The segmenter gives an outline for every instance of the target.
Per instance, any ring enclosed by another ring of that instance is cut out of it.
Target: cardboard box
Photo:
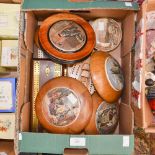
[[[14,148],[14,142],[12,141],[8,141],[0,140],[0,154],[3,155],[15,155]]]
[[[0,139],[14,139],[15,137],[15,115],[13,112],[12,114],[8,113],[0,113]]]
[[[130,105],[131,101],[131,71],[132,65],[131,58],[131,51],[134,44],[135,32],[135,13],[138,9],[138,5],[135,3],[128,3],[128,5],[124,2],[115,2],[97,1],[81,3],[68,2],[67,0],[63,0],[59,1],[53,0],[54,1],[48,0],[44,1],[40,0],[35,1],[25,0],[22,6],[22,10],[25,14],[26,18],[25,28],[24,32],[20,30],[20,62],[19,66],[20,70],[19,74],[18,97],[17,103],[18,105],[18,116],[21,120],[16,122],[17,126],[20,126],[19,130],[20,134],[16,136],[19,137],[19,141],[16,142],[18,146],[19,152],[46,153],[63,154],[65,148],[84,148],[88,149],[89,154],[93,155],[106,154],[132,154],[133,150],[133,137],[132,133],[133,129],[133,112]],[[121,100],[120,109],[120,116],[119,131],[114,135],[67,135],[65,134],[63,135],[47,133],[35,133],[29,132],[30,116],[30,102],[31,90],[30,92],[31,85],[30,81],[32,64],[31,66],[33,48],[34,50],[34,34],[39,22],[43,20],[50,15],[59,12],[70,12],[78,15],[88,20],[95,19],[101,17],[109,17],[114,18],[122,24],[123,34],[123,39],[121,45],[114,52],[117,56],[117,60],[120,59],[124,73],[125,81],[125,86],[123,95]],[[22,17],[21,24],[25,21]],[[26,46],[24,46],[23,41],[24,39]],[[113,149],[110,147],[113,146]]]
[[[10,39],[16,38],[17,40],[19,33],[19,19],[20,5],[18,4],[9,4],[1,3],[0,8],[0,36],[1,40],[3,38],[7,39],[12,38]]]
[[[0,66],[5,67],[17,67],[18,63],[18,40],[2,40],[2,46],[0,54],[1,54],[1,59],[0,63],[1,62]]]
[[[134,63],[135,64],[134,71],[134,76],[132,84],[132,105],[134,112],[135,117],[135,122],[136,126],[143,128],[144,128],[146,133],[155,133],[155,124],[153,114],[146,98],[145,91],[145,76],[147,72],[146,64],[147,60],[146,34],[147,34],[147,22],[146,24],[147,18],[147,13],[151,11],[155,10],[155,1],[153,0],[147,0],[149,1],[145,1],[141,7],[141,11],[138,14],[137,23],[137,38],[135,50],[135,56],[133,64]]]
[[[16,96],[16,79],[14,78],[0,78],[0,112],[15,112],[15,108]]]

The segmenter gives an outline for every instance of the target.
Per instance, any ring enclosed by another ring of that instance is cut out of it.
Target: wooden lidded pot
[[[124,85],[124,80],[123,76],[119,63],[109,54],[105,52],[101,51],[97,51],[92,54],[90,62],[90,70],[93,82],[96,89],[99,94],[106,102],[111,103],[115,102],[120,98]]]
[[[36,114],[38,118],[39,121],[44,128],[50,132],[65,134],[63,133],[69,134],[73,134],[80,133],[85,127],[89,121],[90,118],[92,113],[92,99],[90,94],[87,88],[79,81],[75,79],[68,77],[59,77],[51,80],[50,80],[42,86],[37,96],[35,104]]]
[[[85,133],[88,134],[110,134],[114,132],[118,124],[119,117],[119,113],[118,106],[117,104],[111,104],[107,103],[96,93],[95,92],[92,96],[93,104],[93,112],[90,120],[88,124],[85,129]]]
[[[40,44],[42,48],[51,58],[53,60],[59,63],[64,64],[73,64],[73,63],[81,61],[85,59],[90,55],[94,48],[95,44],[95,33],[93,29],[89,23],[82,18],[76,15],[68,13],[60,13],[51,16],[44,20],[40,27],[39,34],[39,38]]]

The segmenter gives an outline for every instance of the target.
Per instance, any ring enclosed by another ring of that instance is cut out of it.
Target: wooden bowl
[[[94,52],[91,57],[90,64],[90,70],[93,82],[96,89],[99,94],[106,102],[111,103],[115,102],[120,98],[123,88],[124,84],[124,80],[122,72],[119,64],[111,55],[107,53],[102,51],[97,51],[99,52]]]
[[[96,93],[95,92],[92,96],[93,104],[93,113],[89,122],[85,129],[85,133],[88,134],[109,134],[114,132],[118,124],[119,114],[118,106],[115,104],[111,104],[107,103]]]
[[[39,121],[44,128],[50,132],[56,133],[60,133],[65,134],[63,133],[73,134],[80,133],[85,127],[89,121],[90,118],[92,114],[92,99],[90,94],[87,89],[82,83],[75,79],[67,77],[60,77],[51,80],[46,83],[46,84],[42,86],[37,96],[35,104],[36,114],[38,118]]]
[[[95,34],[93,29],[87,21],[86,21],[82,18],[76,15],[67,13],[60,13],[51,16],[44,20],[40,27],[39,34],[39,39],[41,46],[46,53],[51,57],[51,59],[59,63],[66,64],[73,64],[73,63],[81,61],[87,58],[91,53],[92,52],[95,45]]]

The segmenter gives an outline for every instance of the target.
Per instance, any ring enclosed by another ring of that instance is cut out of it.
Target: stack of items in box
[[[16,70],[16,69],[18,62],[18,42],[19,26],[19,12],[20,6],[16,4],[5,4],[1,3],[0,8],[0,73],[6,73],[10,71],[11,70]]]
[[[148,102],[151,108],[154,115],[155,115],[155,83],[155,36],[154,38],[155,30],[155,12],[153,11],[147,13],[146,28],[146,65],[145,70],[146,70],[145,74],[146,96],[148,100]]]
[[[124,80],[122,71],[120,67],[120,57],[116,56],[117,50],[119,47],[122,37],[122,33],[121,24],[113,19],[109,18],[101,18],[88,22],[82,18],[76,15],[68,13],[60,13],[51,16],[44,20],[36,31],[34,40],[36,45],[33,56],[33,69],[32,108],[32,131],[42,131],[42,127],[48,131],[54,133],[58,133],[77,134],[81,133],[90,134],[110,134],[114,133],[117,127],[119,119],[119,99],[122,93],[124,85]]]
[[[17,71],[18,59],[18,43],[19,23],[19,15],[20,5],[14,4],[5,4],[1,3],[0,6],[0,74],[8,73],[12,71]],[[15,131],[15,116],[16,90],[16,79],[14,78],[5,78],[0,76],[0,139],[14,139]]]

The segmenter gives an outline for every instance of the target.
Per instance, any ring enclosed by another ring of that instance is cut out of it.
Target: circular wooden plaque
[[[67,13],[59,13],[61,14],[56,14],[51,16],[44,20],[40,27],[39,34],[39,39],[41,46],[48,55],[55,61],[59,63],[66,64],[70,64],[81,61],[87,58],[91,53],[92,52],[95,45],[95,34],[92,27],[91,27],[89,23],[82,18],[76,15]]]
[[[121,95],[124,85],[124,80],[122,72],[119,64],[111,55],[107,53],[102,51],[97,51],[99,52],[94,52],[91,57],[90,64],[90,70],[93,82],[96,89],[99,94],[106,102],[111,103],[116,102],[119,98]]]
[[[88,134],[110,134],[114,132],[117,126],[119,117],[119,113],[118,106],[115,104],[111,104],[107,103],[96,93],[95,92],[92,96],[93,104],[93,113],[89,122],[85,129],[85,133]]]
[[[90,94],[85,86],[79,81],[75,79],[67,77],[61,77],[53,79],[52,79],[42,86],[37,96],[35,104],[36,114],[38,118],[39,121],[44,128],[50,132],[57,133],[64,133],[73,134],[80,133],[85,127],[89,121],[90,118],[92,113],[92,99]]]

